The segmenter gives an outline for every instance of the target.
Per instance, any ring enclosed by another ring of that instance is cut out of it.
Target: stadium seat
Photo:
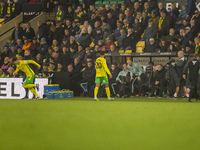
[[[117,1],[115,0],[114,1],[110,1],[110,5],[117,4]]]
[[[96,0],[95,5],[99,5],[102,4],[102,1],[97,1]]]
[[[143,51],[145,47],[145,41],[139,41],[136,46],[136,53],[143,53]]]
[[[119,53],[124,53],[124,50],[119,50]]]
[[[123,4],[125,2],[123,0],[119,0],[118,3],[119,4]]]
[[[125,50],[125,53],[132,53],[132,50]]]
[[[110,1],[103,1],[103,4],[107,5],[105,4],[110,4]]]
[[[0,21],[0,27],[4,25],[4,22],[2,22],[6,19],[1,18]]]

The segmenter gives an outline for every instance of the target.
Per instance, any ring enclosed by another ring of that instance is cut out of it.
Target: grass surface
[[[199,150],[200,130],[200,102],[189,103],[185,100],[180,99],[178,100],[158,99],[138,98],[116,99],[113,101],[106,101],[106,99],[100,98],[100,102],[96,102],[89,98],[73,98],[75,99],[59,100],[40,100],[36,101],[32,100],[0,100],[0,150]]]

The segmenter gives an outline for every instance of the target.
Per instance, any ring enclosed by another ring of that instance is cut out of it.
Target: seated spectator
[[[53,39],[51,47],[54,49],[56,46],[59,47],[59,43],[58,43],[57,39]]]
[[[119,73],[116,79],[117,83],[117,89],[118,87],[117,93],[117,97],[125,97],[126,94],[125,95],[125,91],[129,92],[128,93],[128,95],[126,97],[128,97],[132,95],[132,87],[133,73],[128,69],[127,64],[123,64],[123,70],[119,72]],[[126,85],[129,89],[130,90],[125,90],[125,87]]]
[[[19,56],[20,54],[23,58],[24,54],[21,47],[17,47],[17,51],[16,56],[19,60]]]
[[[64,26],[64,30],[68,29],[70,31],[72,27],[71,22],[69,19],[66,19]]]
[[[135,49],[136,42],[135,35],[133,32],[133,29],[129,28],[128,31],[128,33],[124,39],[123,38],[122,44],[122,48],[121,46],[120,50],[130,50]]]
[[[17,21],[14,25],[15,28],[12,33],[12,37],[16,42],[18,39],[22,39],[23,37],[23,28],[21,27],[20,26],[18,22]]]
[[[83,13],[83,11],[82,6],[78,6],[76,11],[75,12],[75,19],[76,19],[80,20]]]
[[[31,46],[31,42],[29,42],[29,41],[25,36],[24,40],[24,44],[22,48],[22,50],[26,50],[27,49]]]
[[[150,17],[151,13],[150,9],[151,11],[149,4],[149,2],[145,2],[144,5],[144,7],[143,12],[147,13],[147,16]]]
[[[194,10],[196,11],[193,13],[196,13],[192,16],[191,20],[195,20],[195,22],[199,31],[200,27],[200,15],[198,10]]]
[[[148,24],[148,26],[144,32],[143,39],[142,37],[141,41],[146,41],[144,42],[149,43],[149,39],[152,38],[156,39],[157,37],[157,30],[158,30],[157,26],[153,23],[153,19],[149,19]]]
[[[171,41],[171,44],[174,44],[177,49],[180,50],[180,46],[181,47],[177,39],[175,38],[174,37]]]
[[[103,4],[99,5],[99,8],[96,13],[98,17],[99,16],[107,14],[106,13],[105,6],[106,5]]]
[[[133,32],[135,32],[135,38],[139,41],[141,37],[141,35],[143,31],[143,27],[141,23],[140,23],[138,18],[133,19],[135,20],[135,23],[133,25]]]
[[[76,54],[76,47],[72,45],[71,47],[70,45],[70,63],[73,64],[74,62],[74,61]]]
[[[78,50],[75,57],[80,59],[80,63],[82,63],[83,60],[85,55],[85,52],[82,46],[80,44],[78,47]]]
[[[38,54],[40,54],[43,58],[45,56],[48,50],[48,44],[46,42],[45,38],[42,38],[40,42],[40,45],[36,48],[38,49],[36,49]]]
[[[110,26],[105,19],[102,21],[102,25],[101,28],[104,33],[105,28],[106,29],[107,29],[109,34],[110,33],[112,32],[112,31]]]
[[[178,38],[175,34],[175,30],[176,29],[172,28],[169,30],[169,35],[166,36],[166,40],[169,42],[172,42],[170,41],[174,38],[178,39]]]
[[[111,8],[109,4],[105,5],[106,12],[105,10],[106,15],[111,12]]]
[[[118,89],[113,86],[116,85],[117,82],[116,79],[120,71],[118,67],[117,68],[115,64],[111,64],[111,68],[110,71],[112,75],[112,78],[109,78],[109,86],[111,93],[111,95],[115,96],[117,94],[115,93],[119,93],[117,91]]]
[[[0,78],[6,77],[5,76],[5,74],[1,68],[0,69]]]
[[[74,20],[74,11],[72,7],[70,5],[67,10],[67,13],[64,15],[66,15],[66,19],[70,19],[68,20],[72,21]]]
[[[111,33],[106,29],[105,28],[103,35],[103,41],[106,42],[106,40],[108,37],[112,40],[110,41],[114,41],[114,37],[112,33]]]
[[[62,53],[60,55],[60,60],[64,67],[65,68],[67,68],[68,64],[69,66],[70,60],[70,56],[69,49],[67,47],[63,47],[62,49]]]
[[[9,57],[5,57],[3,65],[2,64],[1,68],[5,73],[8,68],[10,64],[9,59]]]
[[[125,13],[126,8],[126,4],[121,4],[120,13],[123,14]],[[128,6],[128,5],[127,4],[127,6]]]
[[[61,52],[58,46],[55,46],[54,48],[54,52],[58,54],[62,53]]]
[[[89,23],[88,21],[85,21],[83,25],[83,28],[82,28],[79,36],[81,36],[83,33],[84,28],[86,28],[88,32],[88,34],[92,34],[92,28]]]
[[[117,4],[113,4],[112,7],[111,13],[114,18],[115,18],[116,20],[119,15],[119,10],[117,8]]]
[[[74,66],[73,64],[74,72],[79,73],[80,72],[82,68],[82,63],[81,65],[80,60],[77,56],[74,60]]]
[[[11,50],[11,46],[15,45],[13,46],[17,45],[16,44],[12,38],[11,36],[6,43],[4,47],[7,46],[9,48],[9,52]]]
[[[79,26],[78,26],[76,21],[73,21],[72,24],[72,26],[70,30],[70,35],[75,36],[77,34],[78,34],[79,29],[80,30]]]
[[[9,57],[9,47],[8,46],[4,46],[4,50],[2,54],[1,55],[1,59],[4,60],[6,58],[4,57]]]
[[[160,41],[161,40],[159,47],[160,45],[160,52],[167,52],[168,50],[169,44],[165,37],[161,37]]]
[[[62,36],[60,36],[60,32],[58,31],[54,25],[52,25],[51,28],[51,34],[49,35],[49,39],[48,43],[49,45],[52,44],[52,43],[55,38],[58,42],[58,44],[61,44],[62,38]]]
[[[178,50],[175,46],[174,44],[170,44],[168,50],[168,52],[178,52]]]
[[[42,70],[41,72],[44,73],[44,72],[48,72],[48,64],[47,63],[43,63]]]
[[[115,30],[116,26],[116,19],[113,17],[111,12],[110,12],[106,15],[108,16],[107,20],[108,24],[111,28],[112,31]]]
[[[185,3],[183,6],[182,4],[182,9],[179,13],[178,19],[179,17],[180,21],[182,19],[187,19],[187,14],[186,9],[187,7]]]
[[[29,22],[28,21],[25,25],[25,28],[23,32],[23,38],[25,38],[26,37],[30,42],[35,36],[35,32],[33,28],[31,26]]]
[[[134,8],[132,14],[134,15],[132,15],[134,19],[135,19],[138,12],[142,12],[142,10],[139,3],[137,2],[134,3]]]
[[[15,47],[17,50],[17,47],[19,47],[23,48],[23,44],[24,45],[22,41],[22,39],[17,39],[17,43]]]
[[[32,41],[31,46],[29,48],[31,51],[31,56],[34,57],[36,56],[38,52],[37,49],[40,44],[37,42],[37,38],[35,36]]]
[[[63,38],[63,41],[59,48],[62,50],[64,46],[65,47],[69,48],[69,40],[68,42],[67,38]]]
[[[47,53],[43,56],[44,60],[45,63],[49,63],[49,58],[52,57],[53,51],[52,47],[48,47],[48,49]]]
[[[144,30],[147,28],[149,19],[151,19],[147,16],[149,15],[145,12],[142,12],[142,17],[141,22]]]
[[[196,53],[194,51],[189,44],[187,45],[185,45],[184,53],[189,54],[190,57],[190,54]]]
[[[140,12],[138,12],[136,18],[135,16],[135,20],[137,17],[139,21],[141,24],[142,18],[142,13]]]
[[[14,77],[13,72],[14,74],[15,69],[13,67],[9,67],[5,74],[6,74],[5,77]]]
[[[117,25],[116,29],[115,29],[113,34],[115,39],[116,39],[121,36],[120,31],[122,28],[122,23],[119,19],[117,22]]]
[[[74,36],[71,36],[70,39],[69,46],[75,46],[77,49],[78,45],[75,41],[75,40]]]
[[[36,62],[42,66],[43,62],[43,60],[40,54],[37,54],[36,58]],[[41,68],[37,71],[41,72],[42,70],[42,68]]]
[[[151,39],[150,37],[149,42],[147,45],[147,52],[157,52],[156,49],[158,48],[158,44],[152,37]]]
[[[38,32],[38,38],[40,41],[42,37],[43,38],[47,39],[48,34],[47,30],[44,25],[41,21],[39,21],[37,22]]]
[[[123,20],[124,26],[121,28],[124,29],[126,32],[127,33],[129,28],[132,28],[132,23],[131,25],[127,19],[125,19]]]
[[[155,11],[157,16],[161,17],[160,11],[161,12],[162,11],[167,12],[167,11],[164,7],[163,3],[161,1],[160,3],[159,1],[158,6]]]
[[[14,2],[12,1],[14,0],[10,0],[10,1],[7,6],[5,16],[4,17],[7,23],[9,21],[17,15],[18,11],[18,9],[17,11],[18,7],[16,3]]]
[[[119,14],[119,18],[118,18],[120,22],[121,20],[122,24],[123,24],[124,19],[124,15],[125,14],[121,13]],[[122,25],[122,26],[123,26],[123,25]]]
[[[132,15],[128,15],[131,13],[127,10],[126,9],[124,13],[125,15],[124,19],[128,20],[130,24],[133,24],[134,23],[133,16]]]
[[[55,72],[56,70],[55,63],[51,62],[49,63],[48,72]]]
[[[88,32],[87,28],[85,26],[83,29],[83,33],[81,35],[78,39],[78,43],[79,42],[82,47],[83,45],[83,48],[89,47],[89,46],[91,42],[91,36]]]
[[[102,28],[99,28],[95,30],[96,32],[95,36],[94,37],[94,44],[97,45],[99,40],[102,40],[103,39],[103,35],[104,35],[101,29]]]
[[[178,32],[182,29],[184,29],[188,26],[189,26],[188,20],[187,19],[183,19],[182,22],[182,24],[180,26],[176,27],[176,32]]]
[[[14,44],[11,48],[11,52],[9,54],[9,58],[10,58],[16,57],[16,50]]]
[[[151,89],[154,96],[155,86],[159,87],[157,91],[158,95],[158,97],[163,97],[163,93],[166,82],[165,78],[166,70],[161,64],[157,65],[156,77],[155,78],[155,83],[152,83],[152,87]]]
[[[65,29],[64,32],[64,36],[62,37],[68,40],[69,43],[69,41],[71,36],[70,33],[69,29]]]
[[[170,17],[172,21],[171,24],[172,22],[172,27],[175,27],[175,24],[178,18],[179,14],[179,10],[180,9],[176,8],[176,3],[172,3],[171,8],[169,14]]]
[[[159,16],[157,16],[155,11],[152,11],[151,14],[151,19],[153,19],[153,22],[156,26],[158,24],[159,20]]]
[[[91,62],[87,62],[87,66],[86,66],[85,70],[84,70],[82,75],[83,79],[78,82],[78,86],[79,84],[82,88],[83,89],[84,89],[83,86],[83,84],[86,84],[87,85],[87,89],[85,90],[84,91],[84,96],[88,95],[90,93],[88,93],[90,90],[90,86],[95,84],[95,75],[96,73],[95,68],[92,62],[90,61]]]
[[[61,21],[63,21],[65,16],[64,17],[65,13],[63,9],[63,7],[64,6],[60,5],[59,4],[58,9],[56,12],[56,19],[54,20],[59,21],[63,22]]]
[[[76,72],[74,72],[74,68],[73,68],[73,65],[71,64],[68,65],[67,69],[70,75],[70,78],[72,78],[74,75],[78,74]],[[71,80],[70,80],[71,81]],[[71,83],[71,82],[70,83]]]
[[[191,34],[189,38],[189,39],[193,39],[198,36],[198,29],[196,25],[195,20],[191,20],[190,22]]]
[[[60,62],[58,62],[57,65],[57,72],[66,72],[65,68],[64,68],[62,63]]]
[[[195,48],[195,52],[196,54],[200,54],[200,38],[198,37],[197,36],[194,40],[196,45]]]
[[[0,4],[0,18],[4,18],[6,11],[6,6],[4,1],[1,1]]]
[[[110,40],[112,39],[108,37],[106,39],[106,45],[105,46],[107,50],[110,50],[110,46],[114,43]]]

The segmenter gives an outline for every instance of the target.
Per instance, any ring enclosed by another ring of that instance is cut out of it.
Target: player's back
[[[27,62],[29,60],[20,60],[19,63],[19,65],[17,65],[17,68],[24,72],[27,76],[30,75],[34,75],[35,73],[34,72],[30,67]]]
[[[100,57],[96,59],[96,77],[107,77],[104,65],[106,64],[106,60],[102,57]]]

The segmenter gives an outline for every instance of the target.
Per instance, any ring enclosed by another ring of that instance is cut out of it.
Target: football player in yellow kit
[[[109,87],[107,73],[111,79],[112,77],[112,75],[109,70],[107,66],[106,61],[104,57],[105,57],[105,52],[101,51],[100,53],[100,57],[96,59],[96,76],[95,80],[96,86],[94,92],[94,100],[99,101],[97,97],[98,91],[101,84],[105,85],[105,88],[108,100],[114,100],[114,98],[111,98],[110,95],[110,91]]]
[[[34,71],[30,68],[28,64],[33,64],[37,66],[39,69],[41,66],[39,64],[32,60],[19,60],[15,57],[13,58],[12,59],[12,63],[17,67],[15,72],[12,74],[15,75],[18,73],[19,69],[20,70],[26,74],[26,79],[23,83],[23,87],[26,88],[28,88],[36,97],[36,99],[40,99],[39,95],[38,94],[35,90],[34,87],[37,87],[38,89],[38,84],[37,86],[34,84],[33,84],[35,76],[35,75]]]

